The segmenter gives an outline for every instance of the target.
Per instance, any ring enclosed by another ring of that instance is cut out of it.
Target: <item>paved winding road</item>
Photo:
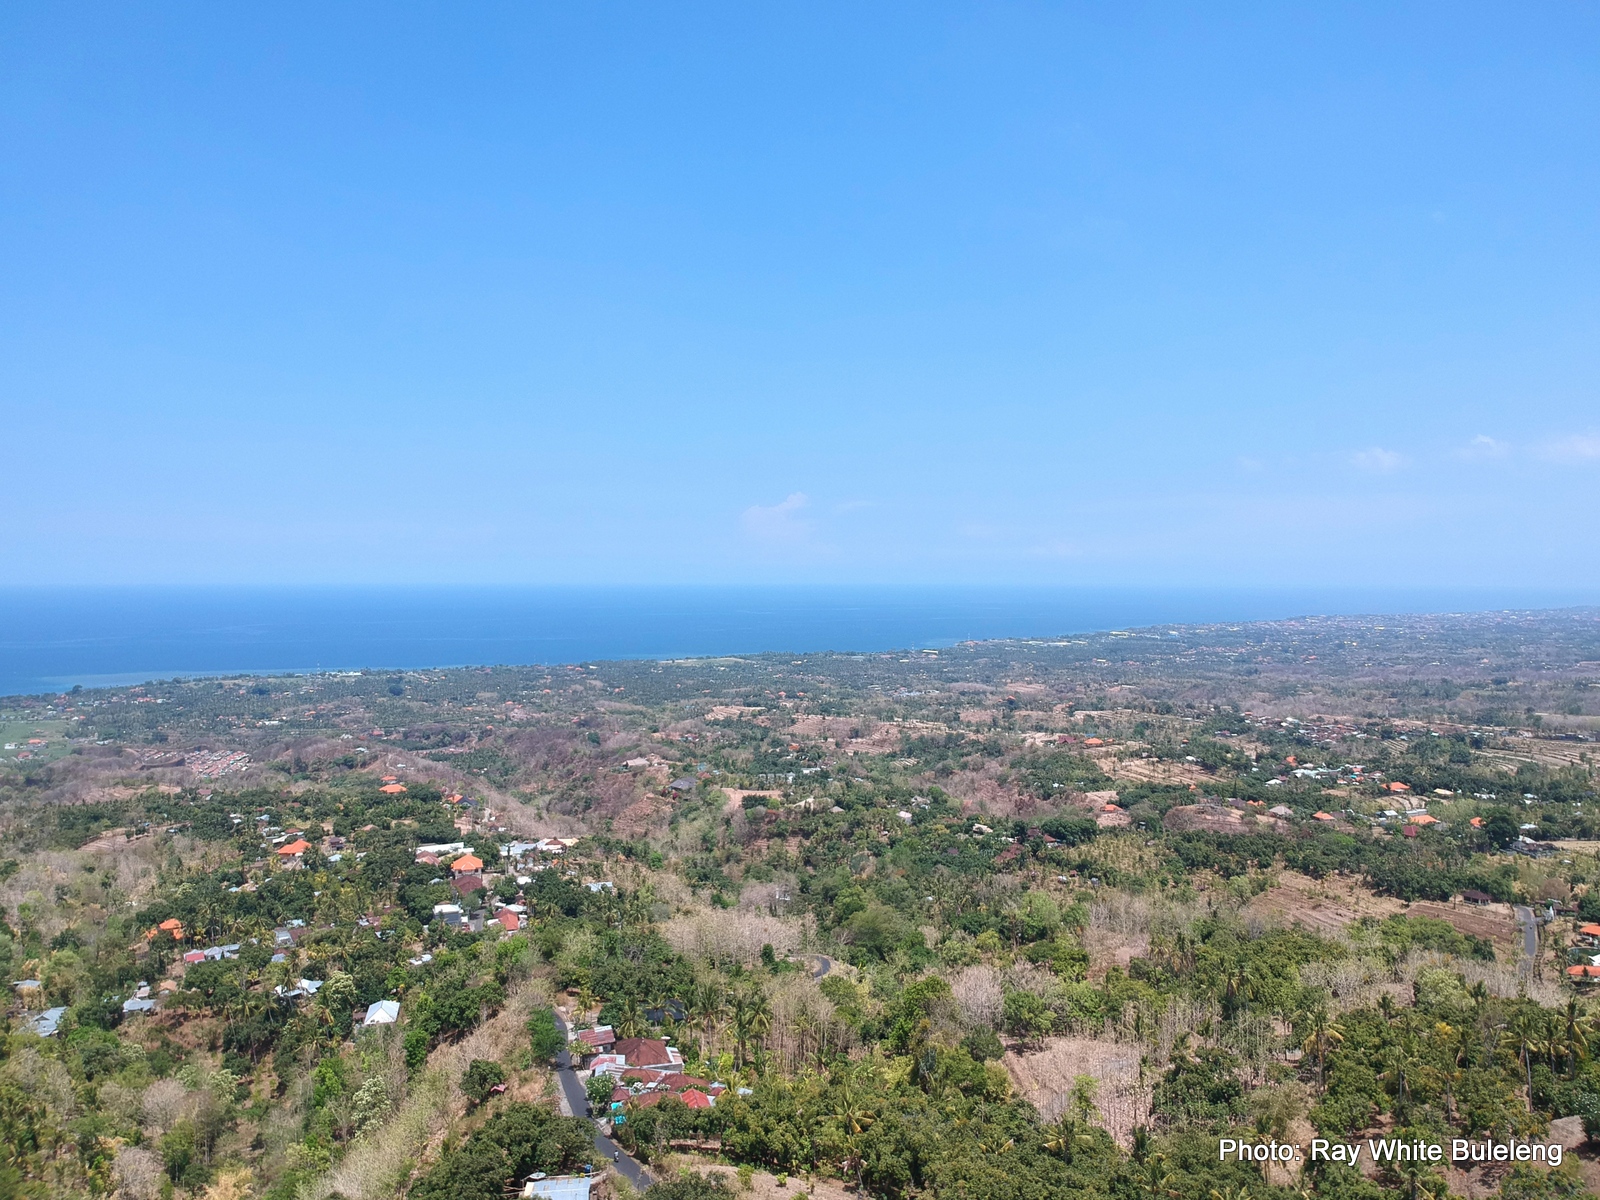
[[[1522,928],[1524,941],[1524,958],[1522,966],[1523,973],[1531,976],[1538,952],[1538,924],[1531,907],[1519,905],[1514,908],[1517,921]]]
[[[813,973],[813,979],[820,979],[827,975],[831,969],[832,963],[828,957],[819,954],[814,956],[817,960],[817,966]]]
[[[595,1145],[604,1161],[610,1162],[620,1174],[641,1192],[650,1187],[654,1181],[642,1165],[625,1152],[610,1138],[601,1133],[597,1122],[595,1132]],[[581,1116],[587,1112],[588,1099],[584,1085],[577,1077],[572,1065],[570,1053],[566,1048],[558,1053],[556,1061],[557,1078],[568,1107],[573,1115]],[[564,1038],[568,1032],[567,1025],[558,1012],[555,1020]]]

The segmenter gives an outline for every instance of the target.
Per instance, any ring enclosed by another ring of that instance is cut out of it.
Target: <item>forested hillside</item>
[[[0,957],[13,984],[0,1078],[0,1196],[503,1197],[534,1176],[594,1173],[601,1193],[627,1197],[637,1179],[664,1200],[730,1195],[1034,1198],[1081,1192],[1110,1200],[1562,1196],[1591,1190],[1600,1125],[1600,926],[1600,840],[1591,748],[1600,719],[1600,626],[1590,612],[1176,628],[897,654],[177,681],[6,701],[7,760],[0,772]],[[1536,1161],[1311,1161],[1317,1139],[1559,1146]],[[1284,1151],[1218,1156],[1221,1141]]]

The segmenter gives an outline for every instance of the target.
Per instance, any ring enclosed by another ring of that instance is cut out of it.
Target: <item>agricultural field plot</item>
[[[1177,785],[1198,785],[1209,778],[1204,769],[1195,764],[1153,758],[1132,758],[1116,757],[1111,751],[1090,753],[1100,769],[1113,779],[1168,786]]]
[[[1600,752],[1600,748],[1594,742],[1538,737],[1512,738],[1508,746],[1486,748],[1481,752],[1483,759],[1509,774],[1526,765],[1556,769],[1588,766]]]
[[[1292,871],[1284,871],[1274,886],[1252,899],[1246,907],[1246,913],[1291,925],[1298,924],[1321,936],[1336,937],[1348,926],[1364,918],[1381,919],[1406,912],[1407,904],[1393,897],[1375,895],[1354,879],[1334,875],[1320,880]]]
[[[1396,915],[1431,918],[1445,921],[1460,933],[1492,941],[1500,958],[1509,959],[1519,948],[1522,938],[1509,905],[1488,905],[1481,908],[1458,903],[1419,901],[1409,904],[1396,898],[1374,894],[1352,878],[1333,876],[1318,880],[1293,871],[1284,871],[1275,885],[1250,901],[1245,912],[1289,925],[1297,924],[1321,936],[1336,937],[1343,929],[1364,918],[1382,919]]]
[[[1449,904],[1431,901],[1417,901],[1407,908],[1407,915],[1434,918],[1446,921],[1460,933],[1489,940],[1494,944],[1497,956],[1503,961],[1508,961],[1520,950],[1522,936],[1509,905],[1492,905],[1478,908],[1461,904]]]
[[[42,720],[28,721],[12,719],[0,719],[0,762],[29,763],[39,764],[58,760],[71,752],[71,746],[66,737],[70,722],[59,720]]]
[[[1084,1037],[1050,1037],[1038,1051],[1023,1053],[1008,1051],[1001,1061],[1018,1093],[1050,1120],[1067,1112],[1074,1086],[1084,1075],[1093,1080],[1096,1112],[1103,1126],[1120,1144],[1130,1141],[1133,1129],[1148,1120],[1150,1111],[1150,1087],[1141,1080],[1140,1064],[1144,1046],[1140,1042]]]
[[[1200,832],[1227,835],[1253,833],[1285,832],[1290,828],[1286,822],[1254,811],[1244,811],[1228,806],[1205,804],[1180,806],[1169,810],[1164,819],[1164,827],[1171,832]]]

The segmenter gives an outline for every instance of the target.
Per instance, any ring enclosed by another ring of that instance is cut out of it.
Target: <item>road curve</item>
[[[644,1167],[619,1147],[613,1140],[602,1133],[597,1122],[595,1128],[595,1145],[603,1160],[609,1163],[641,1193],[650,1187],[654,1181]],[[573,1067],[569,1050],[564,1048],[556,1056],[556,1071],[558,1082],[569,1109],[574,1115],[583,1116],[587,1111],[588,1101],[586,1092]],[[557,1011],[556,1023],[564,1038],[568,1032],[567,1024]]]
[[[821,954],[813,956],[817,959],[817,966],[812,975],[813,979],[819,980],[828,974],[831,969],[832,965],[831,959]]]

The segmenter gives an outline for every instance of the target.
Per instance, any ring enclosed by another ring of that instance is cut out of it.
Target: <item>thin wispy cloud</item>
[[[1351,459],[1352,464],[1360,470],[1376,473],[1393,473],[1406,465],[1407,458],[1398,452],[1379,447],[1373,447],[1354,454]]]
[[[1511,452],[1511,445],[1480,433],[1467,444],[1456,452],[1456,457],[1469,461],[1480,461],[1504,458]]]
[[[1600,461],[1600,434],[1589,433],[1571,435],[1547,442],[1542,449],[1544,457],[1554,461],[1568,463],[1587,463]]]
[[[792,543],[807,540],[811,535],[815,524],[803,515],[810,505],[810,499],[804,492],[790,493],[784,500],[772,505],[753,505],[745,509],[741,516],[741,527],[747,535],[762,541],[776,543]]]

